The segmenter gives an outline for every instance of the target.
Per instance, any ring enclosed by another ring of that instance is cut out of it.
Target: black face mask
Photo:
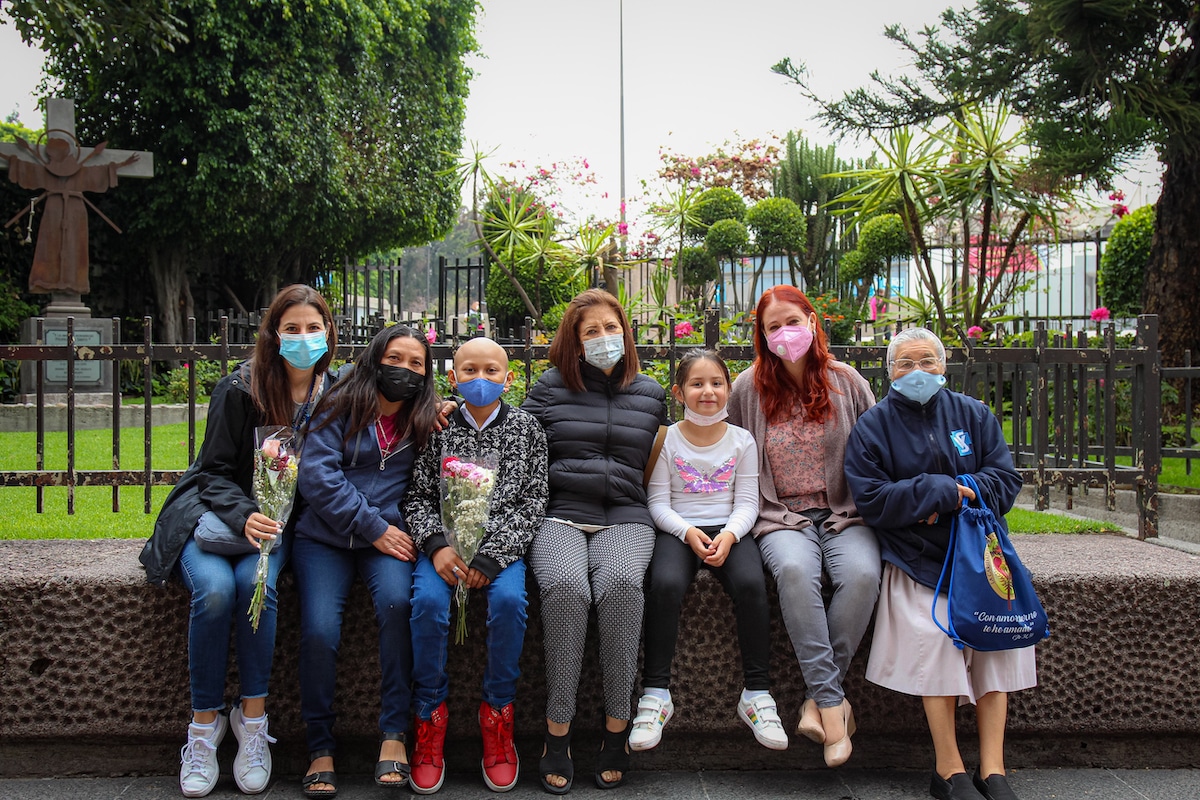
[[[402,402],[411,398],[421,391],[426,381],[426,376],[418,374],[407,368],[389,365],[380,365],[376,383],[379,391],[389,402]]]

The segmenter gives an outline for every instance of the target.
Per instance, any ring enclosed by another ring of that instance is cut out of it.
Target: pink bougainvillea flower
[[[1111,315],[1109,311],[1106,307],[1098,307],[1091,312],[1091,320],[1095,322],[1101,322],[1110,319]]]
[[[437,333],[435,328],[429,328],[425,333],[425,337],[428,343],[432,344],[437,342]]]
[[[694,331],[694,329],[690,322],[686,321],[679,323],[675,326],[674,331],[676,338],[682,338],[691,335]]]
[[[968,338],[972,338],[973,339],[978,338],[983,334],[983,329],[979,326],[972,326],[968,329],[967,334]]]
[[[617,224],[617,231],[619,235],[624,236],[628,235],[628,224],[623,222]]]

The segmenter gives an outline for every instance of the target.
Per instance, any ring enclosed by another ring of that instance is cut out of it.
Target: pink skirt
[[[866,678],[875,684],[906,694],[920,696],[958,696],[960,705],[977,702],[978,698],[990,692],[1010,692],[1037,686],[1034,646],[1011,650],[987,652],[956,648],[952,641],[932,620],[931,613],[934,591],[914,581],[900,569],[885,563]],[[939,617],[945,607],[939,603]]]

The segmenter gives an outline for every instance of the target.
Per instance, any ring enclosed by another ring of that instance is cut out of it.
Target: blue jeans
[[[779,530],[762,535],[757,540],[763,561],[775,578],[783,620],[797,656],[806,688],[806,698],[813,699],[821,709],[838,705],[844,698],[842,682],[872,616],[879,593],[882,566],[878,542],[872,528],[854,524],[838,532],[831,531],[822,523],[799,530]],[[822,569],[828,574],[833,590],[833,595],[827,611],[822,596]]]
[[[434,710],[448,697],[449,681],[446,669],[448,644],[450,633],[450,604],[455,590],[438,575],[431,560],[423,553],[419,553],[413,581],[412,618],[412,638],[415,711],[420,719],[430,719]],[[483,700],[500,709],[514,701],[527,618],[527,601],[525,584],[526,566],[522,558],[500,571],[485,589],[488,605],[486,650],[487,657],[483,681]]]
[[[300,660],[299,667],[301,716],[306,725],[309,752],[335,748],[332,730],[335,720],[333,705],[343,612],[356,574],[362,578],[370,591],[378,623],[381,679],[381,712],[379,726],[382,732],[402,732],[408,729],[412,659],[410,618],[413,563],[402,561],[372,548],[352,549],[331,546],[299,535],[294,544],[294,568],[300,603]]]
[[[278,538],[270,555],[265,600],[257,633],[252,628],[247,614],[254,588],[258,554],[227,556],[204,552],[190,536],[183,549],[176,568],[191,596],[188,639],[192,707],[195,712],[223,710],[231,624],[236,630],[238,670],[240,678],[240,698],[267,697],[275,643],[277,600],[276,584],[280,572],[288,561],[293,537],[289,534]]]

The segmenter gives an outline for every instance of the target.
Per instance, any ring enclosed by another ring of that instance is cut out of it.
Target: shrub
[[[1132,317],[1140,313],[1145,267],[1149,260],[1155,222],[1154,206],[1145,206],[1120,219],[1114,226],[1101,259],[1098,278],[1100,295],[1103,303],[1114,317]]]
[[[742,221],[746,214],[745,202],[737,192],[727,187],[715,187],[702,192],[696,201],[694,212],[697,224],[688,228],[687,233],[694,237],[702,237],[711,226],[722,220],[733,220]]]
[[[187,364],[169,371],[160,379],[161,391],[168,401],[174,403],[184,403],[188,401],[189,376],[189,368]],[[197,394],[206,396],[211,394],[214,387],[221,377],[219,365],[215,362],[204,360],[192,361],[195,370]]]

